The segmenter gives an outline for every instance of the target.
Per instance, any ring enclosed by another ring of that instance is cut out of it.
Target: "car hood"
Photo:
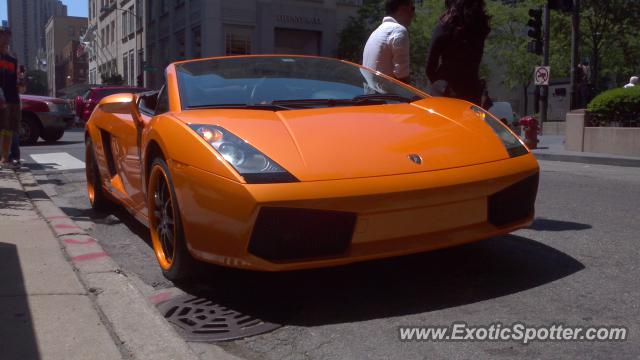
[[[340,107],[284,111],[239,110],[233,109],[189,110],[176,115],[185,123],[218,125],[240,137],[271,158],[302,181],[312,181],[383,176],[440,170],[496,161],[510,158],[497,135],[471,109],[471,104],[457,100],[440,98],[429,98],[410,104],[395,104],[370,106]],[[422,159],[420,165],[410,159],[416,155]]]
[[[41,102],[48,101],[53,103],[66,104],[68,100],[52,97],[34,95],[22,94],[20,96],[21,100],[32,101]]]

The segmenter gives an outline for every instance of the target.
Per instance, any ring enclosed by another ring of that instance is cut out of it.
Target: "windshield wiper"
[[[407,103],[421,99],[420,97],[416,96],[410,99],[396,94],[386,94],[376,93],[374,94],[370,94],[360,95],[353,98],[352,97],[352,101],[357,102],[376,101],[374,100],[383,101],[393,101]]]
[[[297,107],[314,106],[320,105],[335,106],[339,106],[352,105],[353,102],[349,99],[294,99],[290,100],[275,100],[270,103],[271,104],[279,106],[288,106]]]
[[[338,106],[355,106],[378,105],[386,104],[390,101],[406,103],[421,99],[420,97],[416,96],[411,99],[395,94],[368,94],[357,96],[351,99],[303,99],[281,100],[275,100],[270,103],[273,105],[295,107],[302,107],[325,106],[331,107]]]
[[[284,110],[291,110],[291,108],[281,105],[271,103],[269,104],[219,104],[199,105],[189,106],[186,108],[187,110],[192,109],[238,109],[261,110],[277,111]]]

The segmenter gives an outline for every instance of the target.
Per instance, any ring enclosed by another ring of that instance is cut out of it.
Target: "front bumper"
[[[43,129],[66,129],[72,127],[75,121],[75,114],[72,112],[42,112],[37,114],[39,119],[40,119]]]
[[[256,270],[280,271],[341,265],[355,262],[422,252],[467,243],[505,234],[529,225],[533,219],[533,204],[537,187],[538,164],[532,154],[508,160],[461,168],[413,174],[370,178],[281,184],[241,184],[183,164],[172,164],[172,171],[187,243],[193,255],[201,260],[226,266]],[[497,215],[490,208],[502,207],[506,197],[497,195],[532,177],[537,180],[529,188],[532,193],[513,200],[528,199],[531,211],[521,211],[521,216],[514,218]],[[286,210],[300,213],[317,211],[318,217],[328,214],[345,214],[346,218],[328,216],[318,225],[298,214],[287,217]],[[272,215],[265,221],[263,214],[279,208],[280,214]],[[322,223],[330,225],[322,229]]]

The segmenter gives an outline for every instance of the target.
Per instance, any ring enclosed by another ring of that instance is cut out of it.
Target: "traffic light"
[[[528,51],[538,55],[542,55],[543,46],[542,33],[542,9],[530,9],[529,12],[530,19],[528,25],[530,28],[528,32],[528,36],[533,39],[528,43]]]

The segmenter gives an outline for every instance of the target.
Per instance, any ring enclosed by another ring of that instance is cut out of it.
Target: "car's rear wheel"
[[[41,136],[45,142],[51,143],[59,140],[63,137],[65,130],[63,129],[47,129],[42,132]]]
[[[93,146],[91,139],[87,138],[85,146],[85,169],[87,184],[87,192],[91,206],[94,210],[101,211],[107,210],[110,207],[111,203],[105,194],[102,185],[101,177],[99,171]]]
[[[29,114],[23,114],[22,119],[20,125],[20,145],[32,145],[36,143],[42,131],[42,127],[35,115]]]
[[[156,158],[151,165],[148,185],[147,198],[149,213],[149,223],[152,245],[158,262],[165,277],[172,281],[184,280],[192,274],[195,261],[187,249],[181,222],[179,209],[170,172],[166,163],[162,158]]]

